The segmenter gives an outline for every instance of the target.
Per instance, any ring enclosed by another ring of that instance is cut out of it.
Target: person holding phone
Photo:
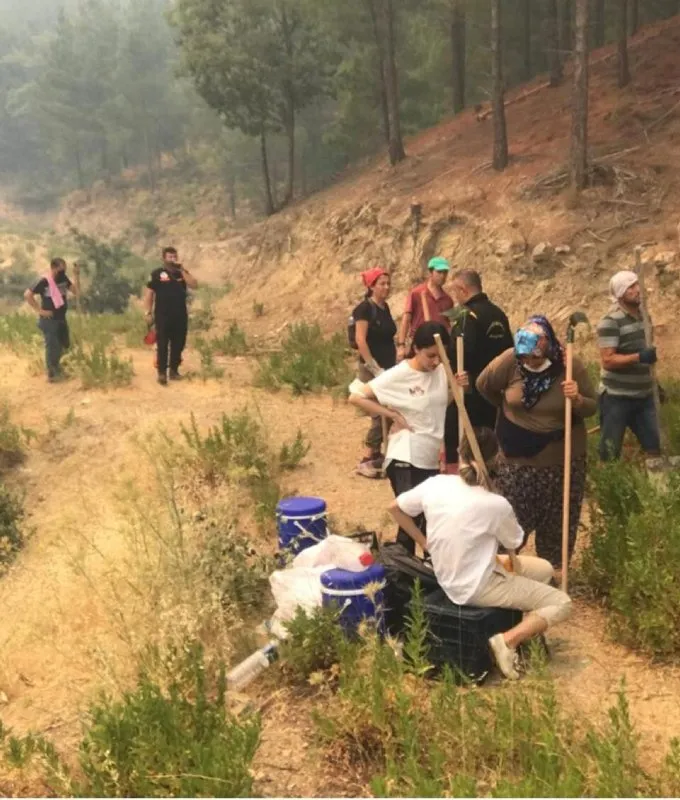
[[[162,253],[163,265],[152,272],[146,287],[144,298],[145,315],[148,321],[153,320],[156,329],[157,343],[157,367],[159,384],[167,385],[168,380],[180,380],[179,367],[186,342],[188,327],[187,288],[196,289],[198,285],[196,278],[178,262],[178,251],[173,247],[165,247]]]

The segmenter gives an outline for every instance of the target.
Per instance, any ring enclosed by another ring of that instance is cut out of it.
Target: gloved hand
[[[652,346],[644,349],[639,353],[639,363],[647,365],[654,365],[657,361],[657,356],[656,347]]]

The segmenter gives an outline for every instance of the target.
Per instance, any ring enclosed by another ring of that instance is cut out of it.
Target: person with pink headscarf
[[[352,311],[352,318],[355,329],[356,348],[359,355],[357,378],[365,384],[396,364],[396,354],[395,339],[397,328],[392,316],[387,300],[390,292],[391,282],[389,272],[378,266],[361,273],[362,281],[366,289],[365,299]],[[377,478],[382,476],[382,461],[381,448],[383,441],[382,425],[380,416],[372,416],[370,427],[365,440],[365,452],[357,468],[357,473],[367,478]]]
[[[600,395],[600,415],[601,421],[600,458],[605,461],[619,458],[626,429],[630,428],[647,454],[656,455],[660,453],[660,437],[653,396],[653,383],[651,368],[657,359],[656,348],[646,342],[641,312],[641,296],[637,273],[625,270],[615,274],[610,281],[610,294],[613,306],[598,324],[598,340],[601,358]]]

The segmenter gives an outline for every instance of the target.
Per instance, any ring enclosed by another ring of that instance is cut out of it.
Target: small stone
[[[654,262],[657,267],[666,266],[673,264],[677,257],[677,253],[673,251],[666,251],[658,253],[654,256]]]
[[[532,258],[535,263],[543,263],[551,259],[555,252],[553,246],[548,242],[541,242],[535,246],[532,252]]]
[[[558,245],[555,249],[555,253],[561,255],[567,255],[571,253],[571,248],[567,245]]]

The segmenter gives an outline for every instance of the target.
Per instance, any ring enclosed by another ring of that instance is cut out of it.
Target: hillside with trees
[[[539,75],[554,89],[568,82],[571,93],[571,177],[579,189],[587,184],[587,58],[589,50],[616,42],[616,55],[609,64],[613,80],[624,89],[635,74],[635,65],[628,56],[628,42],[641,26],[679,13],[677,0],[495,0],[477,5],[460,0],[355,0],[340,4],[322,0],[231,0],[216,9],[209,0],[122,0],[72,0],[58,7],[43,0],[26,0],[19,14],[13,0],[2,0],[0,7],[0,181],[28,208],[44,209],[74,188],[87,189],[100,180],[113,185],[126,171],[154,192],[168,167],[184,180],[218,182],[230,213],[268,214],[331,183],[341,171],[384,150],[393,166],[411,154],[406,138],[470,107],[480,118],[493,118],[493,167],[504,170],[513,147],[512,131],[506,132],[504,96]]]

